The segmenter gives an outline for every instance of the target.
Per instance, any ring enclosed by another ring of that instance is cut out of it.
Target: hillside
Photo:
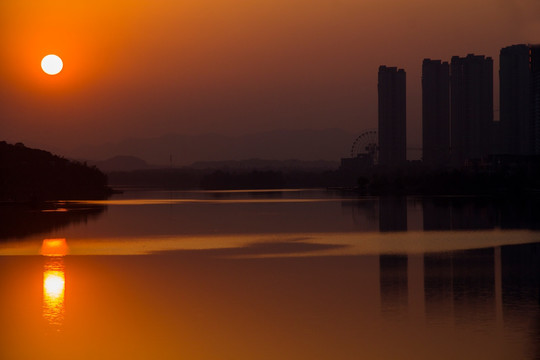
[[[59,199],[76,199],[101,198],[106,196],[111,192],[107,185],[107,177],[95,167],[90,167],[82,163],[71,161],[42,150],[28,148],[20,143],[13,145],[0,141],[0,201],[17,202],[39,201]]]

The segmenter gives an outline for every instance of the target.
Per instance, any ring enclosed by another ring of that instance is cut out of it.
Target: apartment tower
[[[394,67],[380,66],[378,74],[378,110],[379,164],[388,168],[395,168],[406,164],[406,74],[404,70]]]
[[[450,102],[451,116],[451,161],[457,167],[465,165],[468,160],[478,160],[491,153],[491,137],[493,118],[493,58],[470,54],[465,57],[454,56],[451,60],[451,67],[450,89],[451,98]]]
[[[425,165],[431,168],[440,168],[445,166],[449,163],[450,139],[450,68],[448,62],[443,62],[439,60],[424,59],[422,66],[422,132],[423,148],[422,157]]]

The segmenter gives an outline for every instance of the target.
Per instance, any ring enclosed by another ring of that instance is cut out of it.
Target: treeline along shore
[[[20,143],[10,144],[3,141],[0,144],[0,201],[5,203],[13,202],[17,203],[28,202],[35,202],[62,199],[66,200],[73,199],[93,199],[104,198],[111,194],[111,190],[107,184],[107,176],[95,167],[88,166],[84,163],[69,160],[52,154],[46,151],[29,148]]]
[[[342,189],[368,195],[501,195],[540,193],[540,160],[532,156],[524,161],[507,161],[503,163],[498,160],[489,165],[479,164],[459,169],[432,170],[426,167],[420,162],[411,162],[402,168],[389,170],[379,166],[374,166],[363,171],[299,169],[235,169],[227,168],[217,169],[175,168],[109,172],[108,177],[113,186],[166,188],[183,190],[196,189],[212,190],[302,188],[331,188]]]
[[[49,200],[90,199],[107,198],[112,192],[111,188],[129,187],[189,190],[197,189],[210,190],[307,188],[331,188],[344,189],[368,195],[503,195],[540,193],[540,158],[536,156],[525,157],[499,156],[482,163],[472,164],[461,169],[431,170],[418,161],[409,163],[401,168],[388,170],[380,166],[373,166],[356,171],[341,168],[336,170],[309,168],[303,168],[299,165],[292,167],[278,167],[253,169],[242,167],[204,168],[194,167],[151,169],[127,171],[115,171],[105,174],[96,167],[54,155],[46,151],[28,148],[20,143],[13,145],[0,141],[0,203],[36,202]]]

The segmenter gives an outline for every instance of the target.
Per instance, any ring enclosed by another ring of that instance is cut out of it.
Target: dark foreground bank
[[[107,185],[107,178],[101,171],[94,167],[90,167],[83,163],[72,161],[52,154],[46,151],[28,148],[19,143],[14,145],[4,142],[0,142],[0,202],[31,202],[61,199],[73,199],[82,198],[86,199],[103,198],[110,194],[111,190]]]

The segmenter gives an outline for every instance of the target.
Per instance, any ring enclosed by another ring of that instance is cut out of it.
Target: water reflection
[[[499,336],[508,336],[503,334],[504,329],[538,338],[540,331],[540,243],[516,245],[440,253],[427,253],[422,256],[420,266],[413,270],[410,264],[415,255],[379,255],[380,293],[380,303],[382,315],[393,321],[401,320],[415,311],[414,307],[420,305],[422,315],[428,327],[441,328],[450,327],[465,331],[498,332]],[[423,277],[422,288],[415,288],[410,280]],[[413,299],[423,292],[423,302],[414,303]],[[534,347],[535,353],[540,350]]]
[[[489,230],[497,228],[504,229],[527,229],[536,230],[540,229],[540,200],[534,196],[526,198],[456,197],[402,197],[382,196],[380,197],[363,197],[354,202],[345,197],[341,203],[342,208],[350,212],[357,231],[372,231],[378,228],[380,232],[425,230],[430,231],[464,230]]]
[[[60,329],[64,320],[65,306],[65,272],[63,260],[61,257],[52,257],[45,262],[43,277],[43,316],[48,323],[50,325],[58,330]]]
[[[408,259],[407,255],[380,255],[379,259],[381,306],[382,313],[387,316],[397,319],[406,315],[408,310]],[[379,231],[384,232],[407,231],[407,201],[405,197],[380,197],[379,202]]]
[[[65,306],[65,269],[63,260],[63,256],[67,255],[68,251],[67,243],[65,239],[44,239],[42,245],[41,254],[47,257],[44,267],[43,276],[43,317],[51,327],[58,331],[60,330],[64,322]]]
[[[407,256],[395,255],[381,255],[379,258],[380,276],[381,310],[384,315],[397,319],[406,315],[408,310],[408,260]]]
[[[496,263],[500,264],[501,249],[489,248],[444,253],[424,254],[423,259],[423,266],[416,270],[423,278],[424,306],[425,315],[428,322],[437,323],[443,323],[449,318],[457,326],[463,325],[468,328],[470,324],[483,325],[501,317],[496,315],[498,298],[502,296],[501,291],[496,291],[496,282],[500,282],[501,273],[496,270]],[[380,255],[380,274],[381,308],[383,314],[399,319],[411,311],[410,296],[419,292],[419,288],[413,291],[409,278],[418,278],[418,274],[412,274],[408,264],[414,255]],[[512,271],[515,264],[509,264],[503,263],[503,271]],[[506,246],[501,253],[506,252]],[[503,282],[503,287],[509,285]]]
[[[51,231],[55,231],[73,225],[82,223],[85,224],[90,220],[99,218],[105,211],[108,207],[101,205],[84,204],[82,205],[57,203],[59,204],[46,204],[44,208],[40,208],[24,205],[20,205],[0,206],[0,241],[5,239],[14,238],[23,238],[31,236],[35,234],[42,234]]]
[[[537,199],[533,197],[527,198],[502,198],[460,197],[422,198],[424,230],[474,230],[500,228],[505,229],[538,229],[540,225],[540,213]]]
[[[380,197],[379,202],[379,227],[381,232],[394,231],[407,231],[407,197]]]
[[[436,253],[434,254],[426,254],[423,259],[424,264],[424,285],[425,311],[427,319],[432,323],[445,323],[452,319],[450,314],[453,314],[453,284],[452,257],[451,253]],[[448,318],[441,318],[438,314],[447,314]]]
[[[387,359],[404,358],[427,359],[519,359],[538,358],[539,321],[540,245],[530,244],[473,250],[418,254],[239,259],[218,257],[220,250],[173,252],[144,256],[69,256],[68,312],[65,311],[66,276],[63,239],[43,242],[42,251],[48,257],[0,257],[0,327],[6,330],[0,338],[0,358],[13,359],[150,359],[221,359],[277,359],[282,354],[291,354],[290,359]],[[61,331],[60,336],[50,336],[52,330]],[[51,346],[51,338],[61,345],[57,348]]]

